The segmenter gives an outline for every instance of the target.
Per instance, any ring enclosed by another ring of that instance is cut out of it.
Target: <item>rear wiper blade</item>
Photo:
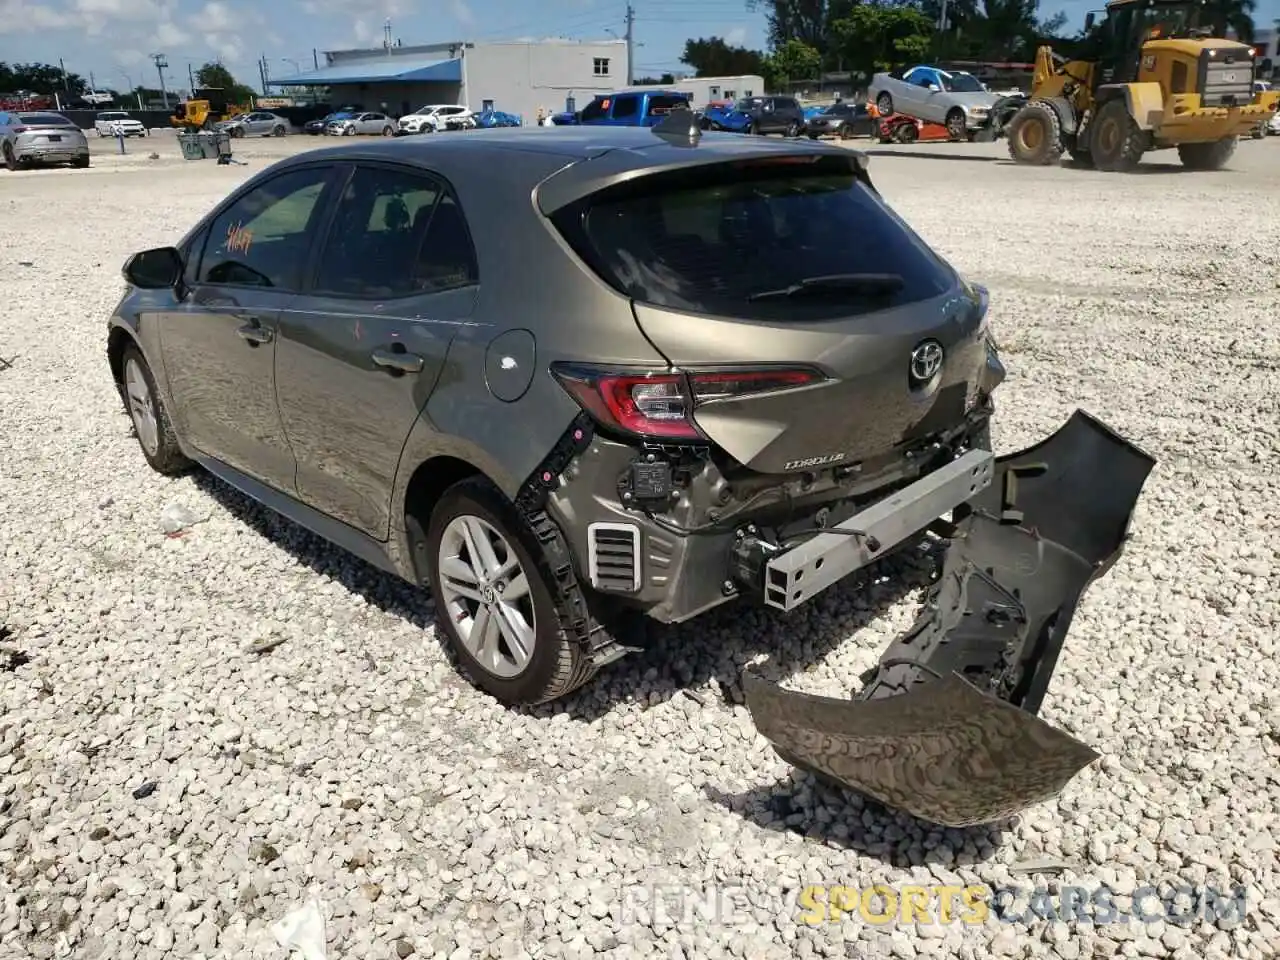
[[[795,283],[785,287],[760,291],[748,295],[747,300],[751,302],[769,299],[778,299],[799,296],[837,292],[859,295],[881,295],[894,293],[901,289],[905,282],[901,275],[893,273],[846,273],[805,278]]]

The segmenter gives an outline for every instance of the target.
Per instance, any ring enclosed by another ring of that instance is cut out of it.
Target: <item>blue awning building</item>
[[[371,49],[328,51],[316,69],[269,79],[270,86],[328,88],[328,101],[335,106],[353,105],[370,110],[384,110],[398,117],[430,104],[461,104],[476,112],[488,107],[522,116],[526,124],[532,124],[539,110],[553,113],[585,104],[594,96],[626,87],[628,71],[626,42],[620,40],[580,41],[550,39],[488,42],[461,41],[413,46],[389,45]]]

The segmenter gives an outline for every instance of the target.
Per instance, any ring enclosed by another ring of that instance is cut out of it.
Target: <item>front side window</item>
[[[320,199],[331,172],[331,167],[312,167],[283,174],[252,190],[237,200],[212,223],[198,273],[200,283],[266,287],[289,290],[297,288],[301,280]]]
[[[606,282],[640,302],[685,311],[747,318],[812,320],[847,316],[923,300],[947,292],[955,275],[854,173],[846,159],[787,158],[715,164],[647,176],[601,192],[555,214],[553,221],[573,247]],[[813,296],[787,297],[787,289],[816,279],[824,280],[812,289]]]
[[[581,118],[584,122],[596,120],[605,118],[612,103],[611,99],[605,98],[598,98],[589,103],[582,111]]]
[[[392,298],[437,291],[475,282],[474,258],[461,211],[439,181],[416,172],[377,167],[358,167],[344,191],[322,252],[315,286],[316,292],[351,298]]]

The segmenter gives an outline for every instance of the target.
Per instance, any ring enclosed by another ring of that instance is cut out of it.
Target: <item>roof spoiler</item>
[[[695,147],[703,134],[697,118],[691,110],[685,106],[674,108],[659,122],[650,128],[652,133],[674,146]]]

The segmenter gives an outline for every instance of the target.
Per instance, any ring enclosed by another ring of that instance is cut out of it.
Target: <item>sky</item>
[[[312,65],[313,51],[381,45],[385,18],[391,18],[393,35],[406,45],[455,40],[491,40],[543,36],[563,36],[586,39],[622,36],[625,30],[625,0],[542,0],[533,4],[516,0],[442,0],[429,4],[405,0],[163,0],[0,0],[0,61],[63,63],[69,71],[92,77],[99,88],[127,89],[137,85],[157,86],[157,72],[150,54],[167,55],[166,85],[169,90],[187,88],[187,70],[219,58],[241,82],[259,87],[258,58],[266,56],[271,77],[279,79]],[[719,36],[754,49],[766,46],[764,14],[747,10],[746,0],[635,0],[635,72],[638,77],[683,69],[679,60],[686,38]],[[1104,0],[1041,0],[1042,15],[1065,11],[1073,25],[1081,24],[1086,11],[1102,7]],[[1280,0],[1258,0],[1257,21],[1263,26],[1280,17]]]

